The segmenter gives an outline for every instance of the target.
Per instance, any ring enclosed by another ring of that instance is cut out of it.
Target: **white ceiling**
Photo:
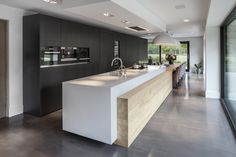
[[[46,3],[41,0],[0,0],[0,4],[3,4],[27,10],[46,14],[67,19],[81,22],[97,26],[105,27],[114,30],[121,32],[140,36],[144,36],[147,34],[155,34],[167,30],[174,35],[172,36],[179,37],[202,36],[204,31],[208,10],[209,0],[63,0],[62,5],[53,5]],[[146,28],[150,31],[144,32],[135,32],[124,28],[127,26],[141,26]],[[105,12],[110,12],[116,16],[113,17],[104,17],[103,14]],[[177,10],[175,6],[183,5],[187,8]],[[186,18],[190,19],[190,23],[185,23],[182,21]],[[128,25],[121,22],[123,20],[127,20],[131,22]]]
[[[182,37],[196,37],[203,36],[205,31],[205,23],[207,22],[203,21],[199,21],[197,22],[193,22],[181,24],[171,25],[167,25],[167,29],[170,34],[172,34],[172,36],[177,38]]]
[[[206,21],[208,9],[208,0],[136,0],[139,2],[145,7],[150,10],[156,15],[160,16],[166,23],[168,25],[172,25],[183,24],[183,19],[188,19],[192,22]],[[181,6],[183,5],[186,7],[183,9],[176,9],[176,6]]]
[[[153,14],[157,15],[162,18],[162,20],[166,23],[167,27],[166,27],[168,32],[174,36],[172,37],[194,37],[203,36],[205,31],[205,26],[208,13],[209,5],[210,0],[136,0],[138,1],[145,7],[153,12]],[[184,19],[188,19],[191,21],[187,23],[183,23]],[[156,35],[150,35],[146,38],[151,38]],[[182,9],[175,9],[179,6]]]
[[[153,23],[152,20],[146,19],[145,20],[141,17],[124,8],[117,4],[112,1],[106,1],[98,3],[94,3],[90,5],[77,6],[65,9],[67,11],[72,13],[76,15],[80,15],[93,20],[94,21],[98,21],[102,23],[108,24],[113,27],[118,27],[125,31],[131,32],[129,31],[131,30],[126,30],[125,27],[130,26],[141,26],[151,31],[136,33],[139,34],[145,34],[149,32],[157,32],[164,31],[160,28],[159,24]],[[105,12],[113,13],[114,17],[105,17],[103,14]],[[120,21],[126,20],[130,22],[129,24],[125,24]],[[165,29],[165,25],[164,28],[162,29]]]

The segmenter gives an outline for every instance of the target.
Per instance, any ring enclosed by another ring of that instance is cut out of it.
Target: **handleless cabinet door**
[[[139,41],[139,58],[140,60],[144,60],[148,58],[148,52],[147,54],[148,49],[147,51],[148,48],[147,47],[148,44],[146,39],[144,39],[140,38]]]
[[[68,21],[64,21],[63,19],[61,26],[61,45],[64,46],[78,46],[78,29],[77,31],[78,27],[77,24],[73,22]]]
[[[90,38],[89,39],[90,30],[92,30],[92,28],[83,24],[63,20],[62,22],[61,29],[61,44],[64,46],[70,46],[85,47],[89,47],[90,40],[94,40]]]
[[[61,20],[56,18],[43,15],[40,15],[40,45],[43,46],[60,46],[61,44]]]
[[[105,72],[112,70],[111,66],[111,62],[114,57],[114,34],[112,32],[108,31],[103,31],[102,29],[101,34],[100,41],[101,45],[100,50],[100,60],[99,71],[100,73]]]
[[[132,36],[127,36],[126,45],[126,53],[124,54],[123,55],[124,58],[126,58],[126,66],[131,66],[135,63],[138,63],[139,59],[139,38]]]

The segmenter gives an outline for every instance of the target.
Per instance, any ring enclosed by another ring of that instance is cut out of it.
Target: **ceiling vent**
[[[177,5],[174,7],[178,10],[185,9],[187,7],[183,4],[179,5]]]
[[[143,31],[147,31],[149,30],[140,26],[132,26],[130,27],[125,27],[127,28],[134,31],[139,32]]]

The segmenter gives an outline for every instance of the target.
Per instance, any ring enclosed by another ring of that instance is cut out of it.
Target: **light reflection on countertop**
[[[95,76],[91,76],[89,79],[93,80],[106,81],[113,81],[119,79],[119,77],[111,75],[93,75]]]
[[[83,85],[88,86],[86,85],[95,86],[102,86],[106,83],[102,81],[90,80],[79,80],[81,81],[75,80],[70,81],[71,84]]]
[[[148,68],[139,70],[140,69],[131,69],[127,68],[126,71],[126,75],[124,76],[119,76],[117,71],[113,71],[105,73],[94,75],[78,79],[65,82],[64,83],[86,86],[101,87],[111,87],[119,84],[130,80],[136,77],[138,77],[148,73],[150,73],[153,71],[161,70],[165,71],[166,67],[164,66],[148,66]]]

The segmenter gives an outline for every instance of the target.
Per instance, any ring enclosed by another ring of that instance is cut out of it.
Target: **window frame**
[[[227,28],[235,19],[236,21],[236,6],[226,18],[222,24],[220,28],[220,45],[221,49],[220,58],[220,66],[221,90],[221,96],[220,100],[225,113],[233,131],[235,134],[236,136],[236,124],[235,124],[232,116],[227,106],[226,102],[224,98],[225,98],[224,88],[225,78],[225,72],[226,68],[224,62],[225,64],[225,55],[227,52]]]

